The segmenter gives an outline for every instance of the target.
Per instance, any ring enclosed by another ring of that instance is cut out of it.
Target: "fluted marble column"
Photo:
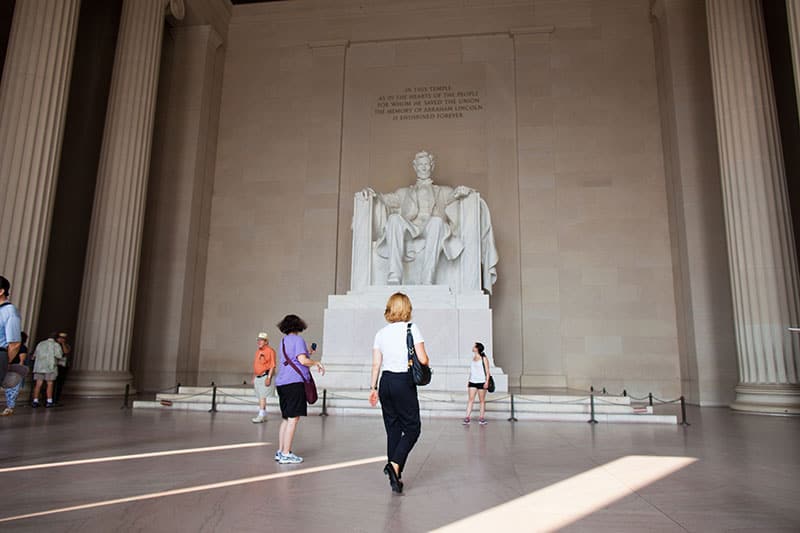
[[[800,111],[800,0],[786,0],[788,26],[791,45],[796,94],[798,109]]]
[[[121,395],[132,380],[130,369],[130,350],[150,155],[164,24],[165,9],[168,5],[172,15],[180,19],[183,15],[182,0],[124,0],[122,11],[95,193],[76,335],[74,379],[70,380],[70,393],[85,396],[106,396]]]
[[[0,273],[11,281],[13,298],[21,313],[23,329],[35,332],[41,295],[65,118],[75,40],[77,29],[80,0],[16,0],[5,66],[0,87],[0,251]]]
[[[797,381],[800,364],[798,336],[787,331],[788,326],[799,326],[797,261],[787,196],[787,188],[766,44],[764,24],[759,0],[706,0],[717,128],[719,145],[739,363],[739,383],[732,408],[744,411],[781,414],[800,414],[800,386]]]

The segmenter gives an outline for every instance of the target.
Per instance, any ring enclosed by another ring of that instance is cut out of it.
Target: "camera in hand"
[[[311,346],[311,350],[316,350],[317,348],[317,344],[316,342],[312,342]]]

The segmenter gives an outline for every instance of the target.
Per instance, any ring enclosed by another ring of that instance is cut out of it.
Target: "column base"
[[[127,371],[94,371],[72,370],[65,385],[65,394],[70,396],[90,398],[123,397],[125,393],[126,385],[129,385],[129,394],[134,394],[133,379],[132,373]]]
[[[736,398],[730,406],[732,410],[751,413],[773,415],[800,415],[800,384],[740,384],[735,388]]]

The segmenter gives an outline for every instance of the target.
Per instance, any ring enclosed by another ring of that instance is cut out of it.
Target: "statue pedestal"
[[[369,389],[373,342],[376,332],[386,324],[383,314],[389,296],[398,291],[409,295],[413,307],[412,321],[418,325],[425,339],[425,346],[431,360],[433,379],[425,390],[464,391],[467,385],[474,342],[482,342],[489,358],[497,392],[507,392],[509,378],[493,363],[492,316],[488,296],[479,291],[455,295],[447,285],[415,286],[369,286],[357,291],[349,291],[347,295],[330,295],[324,318],[323,342],[321,347],[322,359],[326,369],[325,376],[314,375],[319,389]]]

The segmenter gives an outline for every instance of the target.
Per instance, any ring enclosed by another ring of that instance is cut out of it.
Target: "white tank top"
[[[471,360],[470,369],[470,376],[469,381],[473,383],[482,383],[486,381],[486,375],[484,371],[483,361],[484,357],[480,357],[478,361]]]

